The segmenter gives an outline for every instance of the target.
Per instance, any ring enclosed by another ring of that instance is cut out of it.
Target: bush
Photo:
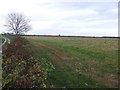
[[[48,63],[44,60],[40,60],[36,57],[33,54],[33,52],[32,47],[31,47],[29,42],[23,38],[19,37],[17,37],[14,41],[9,44],[6,44],[7,49],[3,49],[3,85],[2,83],[4,89],[5,88],[42,88],[40,87],[44,88],[48,87],[46,86],[46,82],[48,74],[48,72],[52,70],[53,66],[48,61]]]

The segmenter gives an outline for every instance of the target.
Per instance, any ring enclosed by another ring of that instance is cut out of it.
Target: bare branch
[[[8,28],[9,31],[13,32],[17,35],[28,31],[32,28],[31,27],[29,24],[29,20],[27,19],[26,18],[23,14],[17,13],[12,13],[8,14],[7,24],[5,25],[4,26]]]

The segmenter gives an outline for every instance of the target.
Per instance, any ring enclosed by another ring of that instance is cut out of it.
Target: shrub
[[[46,65],[48,64],[44,62],[39,60],[39,59],[32,54],[33,51],[31,47],[29,42],[23,38],[19,37],[17,37],[14,41],[9,44],[6,44],[6,46],[7,48],[3,50],[3,85],[2,83],[4,89],[5,88],[12,88],[10,87],[15,88],[41,88],[41,87],[45,88],[47,87],[46,84],[47,74],[49,74],[45,72],[49,72],[48,71],[47,67],[48,68],[53,65],[49,64],[51,65]]]

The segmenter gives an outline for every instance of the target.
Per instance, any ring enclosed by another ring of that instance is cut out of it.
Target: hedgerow
[[[2,87],[5,88],[46,88],[48,87],[46,83],[47,81],[48,75],[49,75],[51,71],[55,69],[51,62],[46,60],[47,59],[41,58],[42,59],[37,58],[34,54],[34,50],[32,48],[31,44],[25,39],[21,37],[16,37],[13,42],[10,43],[5,45],[6,48],[3,48],[3,63],[2,67],[3,71],[3,80]]]

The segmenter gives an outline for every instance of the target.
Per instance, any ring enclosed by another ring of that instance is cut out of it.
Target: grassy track
[[[49,80],[48,78],[49,83],[48,83],[50,87],[79,87],[83,88],[98,87],[117,87],[118,77],[117,79],[118,67],[118,39],[116,38],[89,38],[69,37],[35,37],[29,36],[31,37],[26,37],[33,45],[34,49],[36,50],[36,54],[41,58],[43,58],[51,61],[53,64],[55,68],[55,69],[49,76]]]

